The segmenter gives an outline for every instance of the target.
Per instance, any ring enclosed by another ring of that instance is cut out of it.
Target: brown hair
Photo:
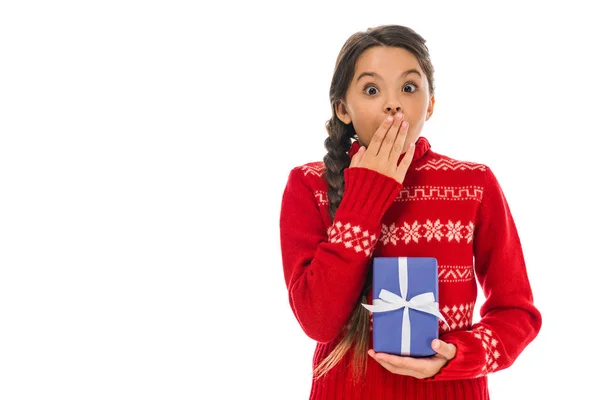
[[[341,49],[336,61],[329,94],[333,117],[326,122],[328,137],[324,142],[327,153],[323,159],[325,167],[325,178],[328,185],[329,214],[333,222],[344,192],[344,170],[350,166],[350,158],[347,153],[351,146],[351,139],[358,139],[352,123],[346,125],[336,116],[336,106],[343,99],[355,73],[355,65],[360,55],[367,49],[374,46],[386,46],[403,48],[411,52],[417,59],[428,80],[430,94],[434,94],[434,70],[424,38],[408,27],[396,25],[384,25],[368,29],[364,32],[358,32],[349,37]],[[369,274],[357,303],[345,326],[344,336],[331,353],[316,366],[313,372],[315,380],[321,377],[340,361],[347,351],[354,347],[353,368],[355,382],[365,375],[366,370],[370,329],[370,313],[359,303],[367,303],[367,297],[371,283],[371,274]]]

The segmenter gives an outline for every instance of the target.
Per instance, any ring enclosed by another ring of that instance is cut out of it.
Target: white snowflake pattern
[[[462,237],[461,228],[462,228],[460,220],[455,223],[451,222],[453,221],[448,221],[450,222],[446,225],[448,229],[448,232],[446,236],[448,237],[449,241],[456,240],[458,243]]]
[[[442,225],[438,219],[434,223],[429,220],[424,224],[425,229],[426,227],[426,232],[424,236],[426,237],[428,242],[432,240],[435,237],[439,242],[443,236],[442,232],[441,231]]]
[[[405,242],[405,244],[407,244],[412,240],[413,240],[418,243],[418,240],[421,236],[422,235],[418,232],[421,225],[419,224],[415,221],[412,225],[412,226],[409,225],[405,222],[403,227],[400,228],[403,230],[404,234],[402,238]]]
[[[392,244],[397,245],[400,240],[407,244],[412,241],[418,243],[420,238],[424,237],[429,242],[435,239],[440,242],[445,238],[450,242],[461,243],[461,239],[466,239],[467,244],[473,240],[474,223],[470,222],[465,225],[460,221],[455,222],[449,221],[445,224],[438,219],[434,222],[428,220],[422,224],[417,221],[411,223],[403,222],[397,227],[394,222],[389,226],[382,223],[382,234],[380,240],[384,245]],[[398,234],[401,228],[402,235]]]
[[[396,234],[399,228],[395,226],[395,223],[392,223],[389,227],[384,224],[382,224],[382,232],[380,241],[382,241],[384,245],[386,245],[390,242],[396,245],[399,240],[398,236]]]
[[[463,236],[467,239],[467,243],[469,243],[473,240],[474,228],[474,224],[475,223],[471,222],[466,226],[464,227],[466,230],[467,231],[465,235]]]

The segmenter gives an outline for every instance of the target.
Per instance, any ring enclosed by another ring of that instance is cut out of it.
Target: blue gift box
[[[438,284],[438,264],[436,258],[422,257],[373,257],[373,305],[362,305],[373,313],[373,346],[375,351],[398,355],[414,357],[422,357],[434,355],[435,351],[431,348],[432,341],[438,337],[438,318],[445,321],[439,311]]]

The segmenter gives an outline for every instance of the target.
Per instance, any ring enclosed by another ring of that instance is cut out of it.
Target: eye
[[[414,86],[414,90],[413,90],[410,92],[407,93],[412,93],[416,91],[418,88],[418,86],[413,82],[407,82],[407,84],[403,87],[406,88],[408,86]]]
[[[376,86],[372,85],[368,85],[362,90],[365,92],[370,96],[377,94],[379,91]]]

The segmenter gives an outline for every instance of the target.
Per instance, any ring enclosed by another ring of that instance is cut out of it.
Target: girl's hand
[[[385,368],[392,373],[411,376],[420,379],[431,377],[438,373],[441,368],[450,360],[454,358],[456,354],[456,347],[452,344],[446,343],[436,338],[432,343],[432,347],[437,354],[433,356],[425,358],[404,357],[383,353],[375,353],[372,349],[368,350],[368,354],[378,362]]]
[[[415,147],[412,142],[399,166],[398,161],[406,140],[408,129],[408,122],[403,120],[403,114],[397,113],[394,117],[389,116],[384,119],[372,138],[366,150],[363,146],[359,150],[352,158],[349,168],[356,167],[361,167],[371,169],[393,178],[397,180],[399,183],[403,183],[408,168],[413,158]]]

